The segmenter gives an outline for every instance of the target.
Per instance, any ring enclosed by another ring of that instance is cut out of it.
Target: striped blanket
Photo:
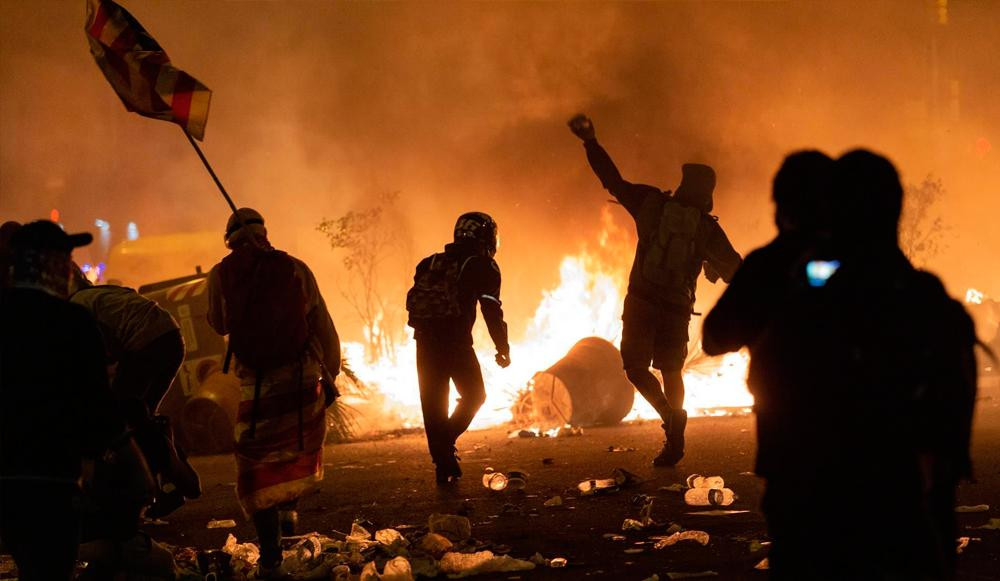
[[[235,430],[238,498],[246,515],[295,499],[316,488],[323,478],[323,446],[326,430],[325,405],[316,364],[308,361],[300,374],[298,363],[269,372],[262,378],[259,401],[254,415],[255,378],[252,373],[241,374],[241,397]]]

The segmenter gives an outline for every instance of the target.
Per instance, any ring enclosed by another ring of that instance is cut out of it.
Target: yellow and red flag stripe
[[[127,109],[144,116],[176,123],[197,139],[203,139],[212,91],[183,71],[174,67],[165,51],[130,13],[111,0],[88,0],[88,16],[85,29],[92,53],[99,67]]]

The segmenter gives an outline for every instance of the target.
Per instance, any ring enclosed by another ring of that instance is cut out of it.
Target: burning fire
[[[965,303],[976,304],[982,304],[984,296],[984,293],[978,290],[973,288],[969,288],[966,293],[965,298]]]
[[[511,366],[502,370],[495,364],[493,346],[481,323],[475,329],[477,352],[486,385],[487,400],[473,422],[471,428],[484,428],[510,422],[518,393],[527,386],[537,372],[544,370],[563,357],[576,342],[585,337],[598,336],[620,346],[621,312],[628,275],[628,263],[621,263],[620,256],[631,256],[631,247],[623,253],[610,247],[622,245],[623,229],[616,226],[609,211],[601,215],[604,225],[596,251],[581,250],[578,254],[564,257],[560,265],[560,281],[556,287],[542,292],[538,307],[520,337],[511,330]],[[398,417],[397,427],[414,427],[422,425],[416,369],[416,348],[411,329],[407,328],[406,341],[395,349],[395,357],[383,357],[372,363],[366,363],[362,343],[344,343],[345,354],[360,379],[386,398],[386,412]],[[747,410],[754,403],[745,383],[749,355],[741,351],[718,358],[697,357],[685,370],[686,397],[685,408],[693,415],[715,415]],[[636,395],[635,403],[625,420],[658,418],[657,414],[641,396]],[[624,244],[630,246],[635,243],[625,238]],[[619,260],[606,260],[604,256],[615,257]],[[701,325],[696,317],[693,324]]]

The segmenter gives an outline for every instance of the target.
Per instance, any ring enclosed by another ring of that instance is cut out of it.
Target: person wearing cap
[[[695,301],[697,280],[704,267],[705,276],[713,283],[721,278],[728,283],[741,263],[741,257],[732,246],[716,217],[711,215],[716,175],[710,166],[692,163],[682,165],[682,181],[675,192],[663,191],[651,185],[635,184],[624,180],[609,155],[598,142],[591,119],[579,114],[568,122],[571,131],[583,141],[589,163],[603,185],[630,214],[636,223],[638,242],[624,303],[621,351],[626,375],[636,388],[661,416],[665,435],[664,447],[653,460],[655,466],[673,466],[684,456],[687,413],[683,408],[684,385],[682,372],[687,355],[688,329]],[[649,369],[650,364],[662,373],[663,387]]]
[[[119,419],[108,384],[101,335],[92,317],[81,307],[67,301],[72,249],[92,242],[90,233],[67,234],[55,223],[43,220],[26,224],[11,235],[12,274],[10,287],[0,297],[0,361],[0,535],[18,566],[19,578],[26,581],[70,579],[73,574],[79,542],[80,515],[78,501],[81,477],[92,473],[93,464],[124,431],[124,423]]]
[[[282,575],[280,536],[294,534],[297,498],[314,489],[323,478],[322,453],[326,427],[325,410],[336,398],[335,380],[341,365],[339,338],[314,276],[305,263],[271,247],[262,215],[253,209],[241,208],[227,222],[224,239],[231,253],[211,269],[208,279],[209,323],[220,334],[229,336],[229,351],[235,361],[235,372],[241,383],[241,395],[236,428],[237,494],[244,512],[253,520],[260,540],[261,550],[258,577],[270,578]]]

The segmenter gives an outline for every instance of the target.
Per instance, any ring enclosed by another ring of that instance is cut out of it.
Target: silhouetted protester
[[[707,278],[712,282],[722,279],[729,282],[742,260],[711,213],[716,176],[713,169],[706,165],[689,163],[682,166],[682,181],[674,193],[648,185],[630,183],[624,180],[608,154],[597,141],[591,120],[580,114],[569,121],[570,128],[584,143],[589,163],[603,185],[631,215],[636,223],[638,242],[624,305],[621,350],[627,377],[661,417],[666,438],[663,448],[653,461],[656,466],[673,466],[684,456],[687,413],[683,408],[684,390],[682,371],[687,354],[688,328],[694,305],[697,279],[703,267]],[[651,365],[662,372],[663,387],[649,369]]]
[[[115,285],[92,285],[75,264],[71,278],[70,301],[87,309],[96,320],[104,340],[107,363],[115,365],[111,386],[123,414],[158,481],[159,492],[153,506],[146,513],[151,518],[158,518],[170,513],[184,503],[184,498],[197,498],[201,493],[199,477],[174,442],[167,416],[154,416],[156,409],[173,381],[185,355],[185,347],[179,326],[172,316],[153,301],[140,295],[133,289]]]
[[[424,258],[417,266],[413,286],[408,292],[406,301],[410,326],[414,327],[417,346],[417,368],[423,416],[429,450],[436,469],[436,480],[440,485],[454,482],[463,475],[456,454],[455,441],[466,430],[486,398],[483,376],[473,348],[472,332],[478,303],[497,351],[495,361],[504,369],[510,364],[509,344],[500,299],[501,274],[494,257],[497,250],[497,223],[488,215],[478,211],[460,215],[455,225],[453,242],[446,245],[444,251]],[[448,416],[450,381],[454,383],[460,398],[452,416]]]
[[[242,208],[227,223],[224,240],[231,253],[212,269],[209,275],[209,322],[218,333],[229,336],[229,350],[235,357],[235,370],[242,383],[236,430],[237,493],[244,512],[254,520],[261,546],[260,574],[281,575],[280,537],[294,534],[296,500],[317,486],[323,476],[322,452],[326,429],[325,410],[338,396],[334,383],[341,364],[340,341],[315,279],[306,264],[270,246],[263,218],[256,210]]]
[[[757,398],[759,443],[758,469],[767,480],[763,506],[773,544],[770,559],[774,579],[942,579],[953,575],[955,548],[954,495],[958,478],[970,475],[969,440],[976,385],[973,326],[961,304],[949,298],[936,276],[914,269],[898,247],[897,231],[903,193],[897,173],[889,160],[866,151],[853,151],[838,159],[834,168],[831,245],[812,248],[790,278],[774,278],[783,301],[751,343],[752,362],[748,380]]]
[[[703,327],[702,346],[707,355],[717,355],[752,346],[783,303],[785,296],[802,277],[807,262],[812,255],[830,246],[831,198],[834,160],[820,151],[800,151],[787,156],[774,178],[772,191],[778,234],[772,242],[748,254],[731,281],[705,319]],[[755,397],[755,406],[761,407],[760,397]]]
[[[0,225],[0,294],[9,284],[10,280],[12,261],[12,256],[9,241],[14,232],[21,227],[20,223],[13,221],[8,221]]]
[[[11,285],[0,298],[0,441],[0,536],[17,563],[20,579],[47,581],[72,578],[80,538],[79,479],[90,482],[94,462],[123,432],[108,385],[100,334],[91,316],[82,308],[67,301],[72,249],[90,243],[93,237],[86,233],[69,235],[51,221],[35,221],[21,227],[10,239],[13,266]]]

